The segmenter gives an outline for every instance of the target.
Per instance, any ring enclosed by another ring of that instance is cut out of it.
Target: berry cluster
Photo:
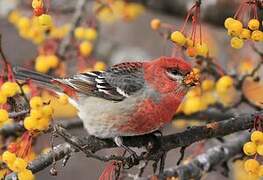
[[[41,0],[32,0],[32,7],[34,11],[33,11],[35,16],[39,17],[38,18],[39,23],[41,27],[45,30],[51,29],[51,28],[53,25],[53,21],[51,16],[47,14],[45,14],[44,5],[43,1]]]
[[[31,131],[35,131],[36,130],[41,131],[46,130],[49,126],[50,121],[52,118],[53,110],[52,106],[48,104],[44,104],[42,98],[38,96],[35,96],[31,98],[30,102],[31,112],[30,110],[30,115],[24,119],[24,126],[27,130]]]
[[[263,156],[263,134],[261,131],[255,130],[251,135],[251,141],[248,142],[244,144],[243,149],[244,153],[249,156],[252,156],[257,154],[261,156]],[[246,171],[250,174],[261,177],[263,177],[263,165],[260,165],[260,162],[256,160],[256,158],[252,159],[249,159],[244,162],[244,167]]]
[[[4,82],[1,86],[0,91],[0,104],[5,104],[7,102],[7,98],[10,97],[12,97],[16,95],[20,90],[18,84],[14,82],[8,81]]]
[[[79,51],[80,55],[85,57],[89,56],[92,52],[93,48],[93,44],[90,42],[97,39],[97,30],[94,28],[77,27],[74,32],[74,35],[77,40],[84,40],[80,43],[79,47]]]
[[[59,64],[59,60],[57,56],[53,54],[51,55],[41,55],[37,56],[35,63],[35,70],[42,73],[46,73],[51,69],[52,69],[56,68]]]
[[[189,11],[187,15],[180,31],[174,31],[170,33],[170,37],[171,41],[175,43],[177,46],[184,47],[182,48],[186,50],[186,52],[190,57],[194,57],[198,56],[207,57],[209,53],[208,45],[202,41],[202,30],[200,20],[200,2],[196,2],[193,6]],[[151,23],[150,24],[152,29],[155,30],[159,30],[161,26],[162,27],[170,29],[174,29],[173,27],[167,24],[163,23],[158,19],[152,19]],[[185,32],[185,29],[188,21],[190,17],[192,17],[192,21],[191,32]]]
[[[17,29],[19,31],[19,35],[23,38],[31,41],[36,44],[41,44],[47,39],[52,38],[57,39],[61,39],[67,34],[69,30],[69,26],[67,24],[59,27],[52,25],[51,29],[52,20],[50,16],[45,14],[42,14],[42,15],[38,17],[34,16],[30,18],[22,15],[18,10],[14,10],[9,14],[8,18],[9,22],[13,24]],[[48,32],[45,30],[49,30]]]
[[[94,63],[90,63],[88,64],[88,68],[82,68],[87,66],[86,61],[87,58],[92,59],[90,58],[91,54],[92,54],[94,41],[97,39],[98,33],[96,28],[89,25],[89,27],[81,26],[77,27],[74,31],[74,36],[77,41],[81,41],[79,43],[78,50],[79,54],[78,59],[79,60],[78,63],[79,69],[81,72],[92,71],[92,70],[99,71],[105,70],[106,66],[106,64],[105,63],[101,61],[97,61]]]
[[[74,35],[76,39],[80,40],[84,40],[93,41],[97,39],[97,30],[94,28],[87,27],[89,28],[81,27],[77,27],[74,31]]]
[[[7,99],[14,96],[21,91],[17,83],[9,81],[5,81],[1,86],[0,91],[0,103],[3,108],[6,103],[7,103]],[[4,126],[3,125],[12,123],[12,121],[9,117],[8,111],[5,109],[0,109],[0,126]]]
[[[225,106],[229,106],[233,101],[233,96],[229,96],[229,93],[234,90],[235,90],[234,86],[234,82],[232,78],[229,76],[223,76],[215,82],[214,80],[210,79],[203,80],[201,84],[201,87],[197,87],[190,89],[186,95],[186,97],[178,110],[178,112],[182,112],[187,115],[195,113],[201,111],[205,109],[209,106],[214,104],[218,102],[219,103],[223,104]]]
[[[16,156],[16,154],[9,151],[5,151],[2,155],[2,159],[4,163],[8,166],[8,168],[14,172],[16,172],[19,180],[33,180],[35,179],[33,174],[30,170],[26,169],[28,164],[27,161],[21,158]]]
[[[242,48],[245,40],[251,40],[256,42],[263,41],[263,33],[260,29],[260,22],[257,13],[257,0],[251,0],[253,1],[242,2],[239,7],[233,18],[229,17],[225,20],[224,25],[228,32],[228,35],[232,37],[230,43],[233,48],[238,49]],[[244,17],[245,13],[250,13],[248,12],[253,12],[251,15],[253,14],[253,16],[250,16],[250,20],[248,21],[247,26],[241,21],[245,21],[241,19]]]
[[[43,14],[45,10],[44,9],[44,4],[42,0],[32,0],[32,4],[33,12],[35,16],[39,16]]]
[[[106,0],[103,0],[99,1],[95,1],[93,9],[94,9],[94,13],[97,15],[98,19],[102,22],[108,23],[112,23],[120,19],[122,19],[126,21],[130,21],[134,20],[143,13],[144,9],[144,7],[139,3],[130,2],[123,0],[112,0],[110,1]]]

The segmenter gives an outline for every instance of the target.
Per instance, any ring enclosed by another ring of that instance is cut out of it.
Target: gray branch
[[[221,164],[222,163],[227,161],[232,158],[236,155],[242,152],[242,147],[245,142],[249,139],[248,133],[245,133],[241,135],[240,134],[234,138],[221,145],[219,145],[209,149],[204,153],[199,155],[195,158],[189,163],[185,165],[182,165],[178,167],[165,170],[163,174],[158,175],[159,180],[168,178],[166,177],[171,177],[175,176],[180,178],[181,180],[185,180],[193,178],[201,177],[203,173],[211,171],[213,168]]]
[[[165,136],[158,137],[154,137],[151,135],[147,135],[132,137],[124,137],[124,145],[132,147],[143,147],[148,146],[149,142],[153,142],[157,140],[159,143],[159,147],[157,151],[149,156],[148,155],[146,160],[152,160],[162,152],[167,152],[172,149],[180,147],[184,147],[196,142],[209,138],[220,137],[240,131],[252,128],[256,117],[263,117],[263,111],[258,112],[245,114],[218,122],[210,123],[206,125],[202,126],[198,126],[190,128],[183,132],[173,134]],[[93,136],[89,136],[85,138],[81,138],[73,136],[67,132],[64,128],[61,127],[55,130],[66,140],[71,143],[76,147],[76,142],[79,147],[83,147],[84,149],[94,153],[102,149],[116,147],[115,143],[110,139],[100,139]],[[48,154],[42,154],[27,167],[31,170],[35,173],[51,165],[54,157],[56,161],[63,159],[67,155],[71,153],[75,148],[67,143],[56,146],[55,150],[50,151]],[[6,180],[9,180],[16,175],[13,173],[6,177]]]

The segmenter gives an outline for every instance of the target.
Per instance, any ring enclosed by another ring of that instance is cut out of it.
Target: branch
[[[85,11],[85,5],[87,1],[88,0],[78,0],[78,4],[77,2],[75,10],[73,17],[70,28],[69,32],[65,37],[60,44],[59,48],[58,49],[58,56],[62,58],[63,59],[65,53],[68,49],[71,44],[71,42],[74,32],[75,29],[80,23]]]
[[[185,120],[192,119],[196,119],[205,120],[206,122],[217,121],[218,121],[222,120],[227,119],[238,115],[231,111],[223,112],[220,110],[216,108],[208,108],[208,109],[190,115],[186,115],[182,113],[175,115],[175,116],[174,120],[183,119],[187,119]]]
[[[165,170],[162,174],[157,175],[158,179],[163,180],[167,179],[169,177],[179,177],[179,179],[184,180],[194,178],[201,178],[204,173],[210,171],[222,163],[227,161],[232,158],[236,155],[242,152],[242,147],[245,142],[249,139],[248,133],[244,133],[241,135],[239,134],[234,137],[231,137],[231,139],[220,145],[211,148],[202,154],[199,155],[190,162],[184,165],[183,165]]]
[[[147,146],[149,142],[158,141],[160,146],[157,152],[153,153],[148,156],[146,160],[150,160],[155,158],[160,153],[167,152],[172,149],[188,146],[195,142],[205,139],[228,135],[236,132],[252,128],[253,126],[255,117],[263,117],[263,111],[258,112],[245,114],[222,121],[218,122],[210,123],[204,126],[199,126],[190,128],[183,132],[159,137],[153,137],[152,135],[148,135],[129,137],[124,137],[124,145],[132,147],[138,147],[138,148]],[[100,139],[93,136],[89,136],[85,138],[80,138],[73,136],[66,132],[65,128],[59,127],[57,130],[59,134],[62,134],[64,138],[69,140],[75,143],[79,141],[79,146],[93,153],[106,148],[112,148],[117,146],[111,139]],[[47,167],[52,164],[51,158],[52,160],[54,156],[56,161],[63,159],[67,155],[74,151],[74,148],[67,143],[56,146],[56,150],[51,150],[49,153],[40,155],[38,158],[31,162],[28,168],[35,173]],[[7,180],[13,177],[14,172],[6,177]],[[49,161],[43,161],[43,159],[47,159]],[[65,148],[58,148],[60,147],[67,147]],[[85,144],[85,147],[82,145]]]

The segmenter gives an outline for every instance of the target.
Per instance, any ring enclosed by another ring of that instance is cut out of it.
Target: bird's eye
[[[178,70],[176,69],[168,69],[167,71],[172,74],[175,75],[179,75],[183,76],[184,74]]]
[[[182,80],[184,76],[183,73],[176,69],[168,69],[167,72],[168,77],[173,80],[177,81],[181,81]]]

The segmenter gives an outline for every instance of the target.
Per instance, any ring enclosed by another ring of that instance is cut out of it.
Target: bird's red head
[[[184,82],[185,77],[192,71],[192,66],[187,62],[184,59],[172,57],[161,57],[157,59],[146,63],[145,62],[144,69],[144,75],[146,80],[153,88],[162,93],[167,93],[171,92],[180,91],[178,95],[183,97],[185,94],[188,86]]]

